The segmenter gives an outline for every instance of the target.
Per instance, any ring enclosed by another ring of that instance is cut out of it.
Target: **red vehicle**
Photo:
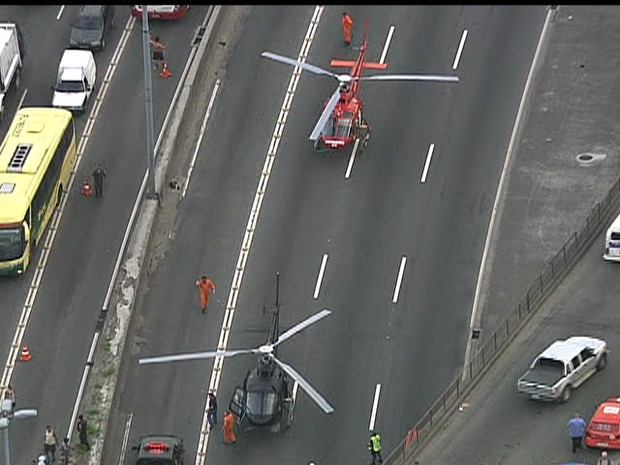
[[[148,19],[168,19],[175,20],[182,19],[186,14],[189,8],[189,5],[148,5],[147,8]],[[142,5],[131,5],[131,15],[139,19],[142,19]]]
[[[310,136],[316,150],[344,148],[356,139],[364,140],[364,146],[370,138],[370,128],[363,114],[363,102],[359,95],[361,85],[361,81],[425,81],[458,82],[458,76],[436,75],[382,75],[362,76],[362,70],[367,69],[385,70],[388,64],[364,61],[367,48],[366,35],[367,23],[366,21],[362,43],[359,49],[359,54],[356,61],[341,60],[331,60],[331,67],[350,67],[350,74],[337,74],[314,65],[270,52],[262,52],[262,57],[301,68],[312,73],[332,77],[338,81],[338,87],[325,104],[323,111]]]
[[[620,397],[616,398],[611,398],[600,404],[591,419],[586,430],[585,443],[588,447],[608,449],[620,449]]]

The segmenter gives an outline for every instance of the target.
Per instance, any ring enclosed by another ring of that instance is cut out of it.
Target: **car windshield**
[[[247,410],[248,414],[256,417],[263,416],[269,416],[274,414],[276,405],[276,394],[272,391],[248,391],[247,396]]]
[[[84,83],[81,81],[62,81],[57,84],[56,91],[59,92],[67,93],[84,92]]]
[[[102,17],[98,16],[82,16],[78,18],[78,19],[75,25],[76,28],[81,29],[92,30],[96,30],[101,29],[103,25],[103,21]]]
[[[24,246],[24,240],[22,228],[0,228],[0,261],[5,261],[17,259],[23,254]]]

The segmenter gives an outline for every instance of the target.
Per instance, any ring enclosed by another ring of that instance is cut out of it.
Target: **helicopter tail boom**
[[[352,68],[356,63],[355,61],[334,59],[330,62],[330,66],[335,67],[345,67]],[[367,62],[363,62],[361,66],[365,69],[370,69],[383,70],[387,69],[387,63]]]

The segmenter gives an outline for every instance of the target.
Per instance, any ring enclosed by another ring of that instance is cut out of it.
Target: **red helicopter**
[[[362,69],[385,70],[388,64],[364,61],[367,48],[366,36],[367,26],[366,21],[362,43],[359,49],[359,55],[356,61],[342,60],[331,60],[331,67],[350,67],[350,74],[337,74],[314,65],[267,51],[261,53],[262,57],[301,68],[315,74],[328,76],[334,78],[338,81],[338,87],[326,103],[324,109],[309,138],[314,144],[314,148],[318,151],[338,149],[344,148],[358,138],[366,145],[370,137],[370,128],[363,114],[363,102],[359,95],[361,81],[419,81],[458,82],[458,76],[440,75],[423,75],[419,74],[411,75],[406,74],[362,76]]]

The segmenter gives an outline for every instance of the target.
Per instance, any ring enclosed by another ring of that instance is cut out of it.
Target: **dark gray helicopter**
[[[294,380],[325,413],[332,413],[334,409],[294,368],[277,358],[278,345],[314,323],[331,314],[331,310],[323,309],[279,335],[279,272],[277,275],[276,304],[268,339],[266,344],[254,349],[247,349],[201,352],[143,358],[139,360],[139,364],[149,364],[233,356],[243,354],[259,354],[256,366],[248,371],[242,386],[236,386],[230,404],[230,410],[236,415],[239,425],[243,428],[259,426],[270,426],[274,433],[289,427],[293,419],[294,407]]]

